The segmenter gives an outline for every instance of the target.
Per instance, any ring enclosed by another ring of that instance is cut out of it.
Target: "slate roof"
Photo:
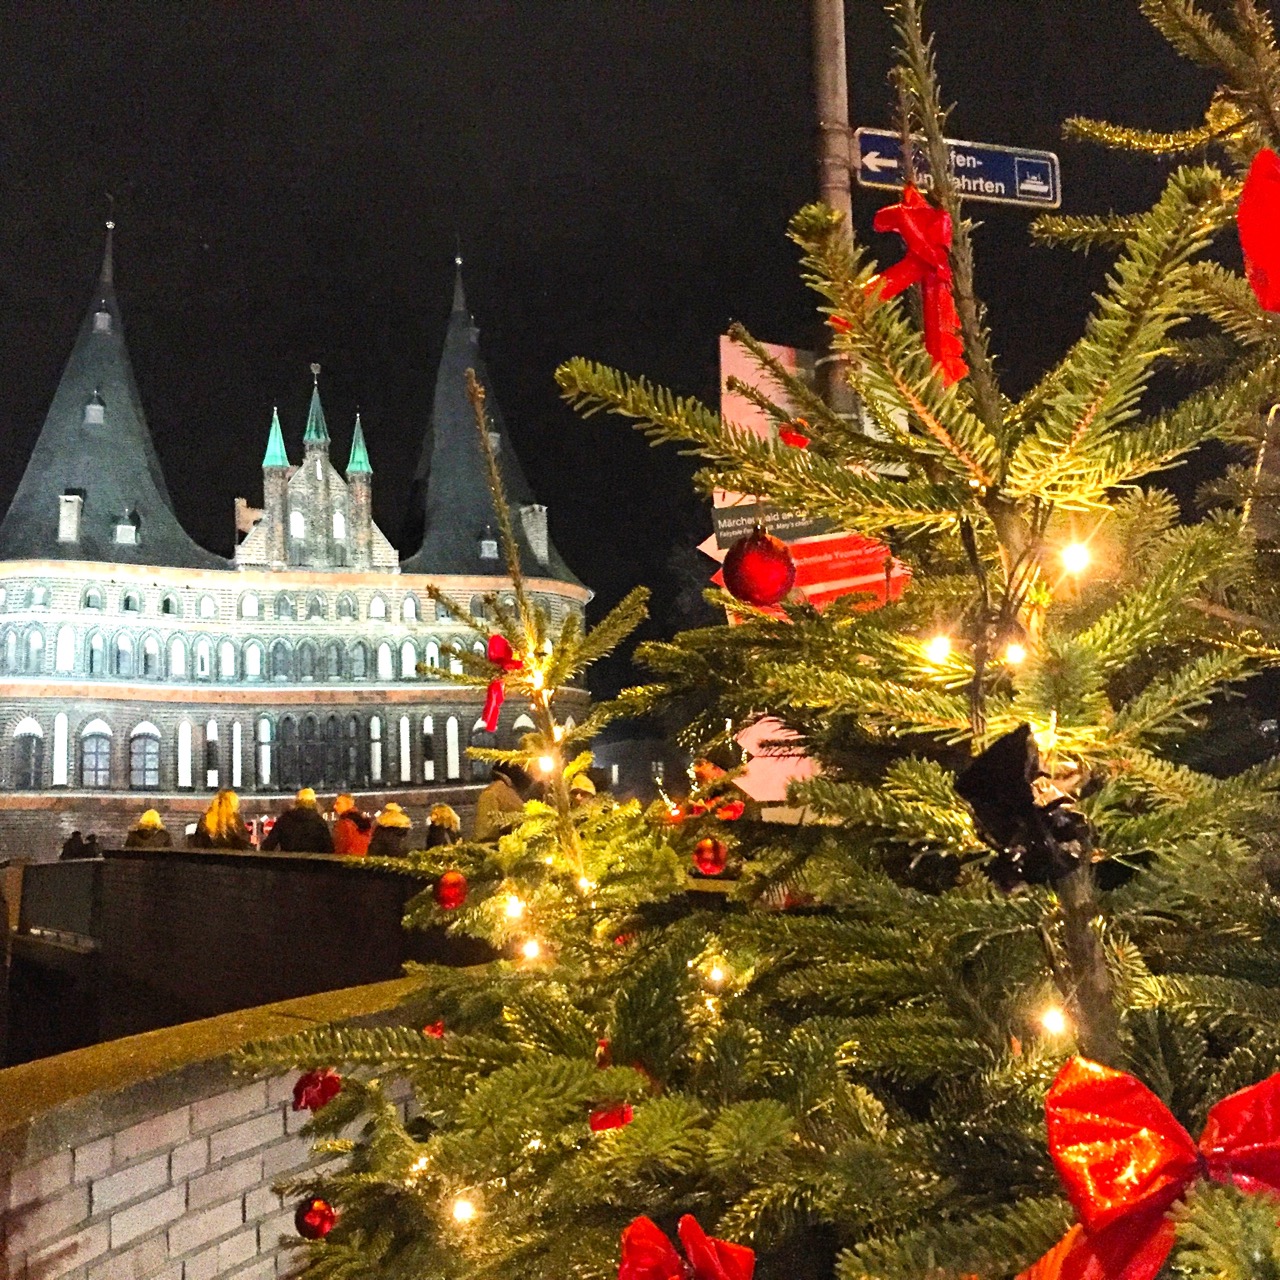
[[[119,306],[114,291],[110,226],[102,269],[88,313],[84,319],[18,489],[0,527],[0,559],[90,560],[197,568],[227,568],[229,563],[198,546],[177,521],[145,417],[125,344]],[[79,542],[58,542],[60,496],[69,491],[83,494]],[[132,513],[138,524],[137,545],[115,543],[115,526]],[[86,408],[96,395],[102,403],[102,423],[87,421]]]
[[[522,567],[528,575],[581,585],[548,538],[548,564],[539,563],[522,530],[518,507],[535,501],[512,448],[480,351],[479,333],[467,308],[459,265],[455,281],[454,298],[438,372],[429,426],[409,494],[408,546],[421,530],[420,549],[401,564],[402,572],[430,574],[504,575],[503,560],[481,559],[479,542],[482,532],[497,525],[486,480],[484,462],[465,382],[466,369],[472,368],[487,394],[486,405],[491,427],[499,436],[498,464],[513,516]]]

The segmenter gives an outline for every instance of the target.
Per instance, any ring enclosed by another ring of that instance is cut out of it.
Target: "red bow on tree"
[[[960,323],[952,293],[952,273],[949,256],[952,239],[952,223],[949,213],[931,204],[913,185],[907,184],[900,204],[885,207],[876,212],[873,225],[877,231],[898,233],[906,242],[907,256],[868,282],[867,291],[885,300],[893,298],[912,285],[920,283],[923,296],[924,343],[944,384],[950,386],[968,374],[959,333]]]
[[[622,1232],[619,1280],[752,1280],[755,1256],[752,1250],[744,1246],[707,1236],[694,1217],[685,1214],[678,1223],[678,1234],[688,1260],[682,1259],[670,1240],[652,1220],[644,1216],[637,1217]]]
[[[1164,1215],[1202,1175],[1250,1191],[1280,1192],[1280,1074],[1229,1096],[1211,1109],[1198,1146],[1156,1095],[1132,1076],[1085,1059],[1073,1058],[1064,1065],[1045,1099],[1050,1153],[1080,1220],[1055,1247],[1017,1280],[1155,1280],[1174,1243],[1174,1225]]]
[[[1280,311],[1280,158],[1275,151],[1265,147],[1255,156],[1242,192],[1237,219],[1247,278],[1260,306],[1266,311]]]
[[[500,711],[505,699],[505,689],[501,679],[495,678],[489,683],[481,715],[481,719],[486,732],[493,733],[498,727]],[[496,633],[489,637],[486,654],[489,662],[502,668],[505,673],[522,669],[523,663],[515,657],[512,647],[503,635]]]

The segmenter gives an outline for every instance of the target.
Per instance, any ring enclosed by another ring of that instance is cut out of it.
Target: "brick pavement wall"
[[[9,1280],[270,1280],[297,1265],[285,1242],[297,1238],[293,1227],[294,1201],[284,1202],[272,1184],[318,1166],[300,1129],[308,1116],[290,1109],[294,1074],[248,1083],[232,1076],[227,1060],[150,1079],[106,1099],[79,1099],[61,1109],[67,1114],[42,1116],[23,1141],[0,1140],[0,1279]]]

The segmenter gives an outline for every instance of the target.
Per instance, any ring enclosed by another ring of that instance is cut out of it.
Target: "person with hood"
[[[240,802],[237,794],[233,790],[225,789],[217,792],[205,813],[201,817],[194,832],[187,840],[188,847],[198,849],[231,849],[246,850],[252,847],[250,835],[240,815]]]
[[[374,830],[374,819],[359,809],[353,796],[347,792],[336,796],[333,808],[335,819],[332,831],[333,851],[336,855],[357,857],[366,855]]]
[[[127,834],[124,843],[125,849],[171,849],[173,845],[172,837],[165,827],[159,814],[155,809],[148,809],[142,813],[136,825]]]
[[[571,805],[575,808],[580,808],[596,798],[597,794],[596,786],[586,771],[576,774],[567,788]]]
[[[368,847],[368,856],[395,857],[404,857],[408,851],[408,835],[413,822],[398,803],[388,802],[377,816],[376,826]]]
[[[333,840],[328,826],[318,810],[316,793],[312,787],[304,787],[297,792],[294,804],[278,817],[272,830],[261,845],[263,851],[333,853]]]
[[[427,849],[452,846],[460,841],[460,818],[452,807],[442,803],[434,806],[429,812],[427,832],[425,845]]]
[[[492,780],[479,795],[477,802],[474,840],[481,842],[496,841],[500,835],[514,823],[524,806],[524,793],[531,781],[526,771],[516,764],[496,763],[492,769]]]
[[[58,860],[79,860],[89,856],[85,851],[85,843],[81,832],[77,829],[73,831],[63,844]]]

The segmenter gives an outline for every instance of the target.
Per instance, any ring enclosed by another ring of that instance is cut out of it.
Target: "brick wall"
[[[287,1272],[294,1260],[281,1241],[293,1237],[294,1202],[283,1202],[272,1184],[314,1166],[309,1142],[298,1133],[307,1116],[290,1110],[293,1075],[251,1082],[232,1076],[228,1053],[210,1059],[173,1065],[113,1091],[80,1093],[54,1106],[17,1117],[0,1136],[0,1280],[263,1280]],[[130,1052],[131,1041],[120,1042],[0,1072],[0,1100],[8,1086],[30,1098],[68,1074],[94,1076],[92,1054]],[[264,1030],[261,1017],[240,1020],[219,1019],[161,1033],[176,1042],[185,1032],[190,1043],[253,1038]],[[300,1001],[253,1012],[294,1030],[315,1023],[315,1004]],[[368,989],[384,1005],[383,988],[404,988],[401,982]],[[139,1053],[145,1058],[157,1049],[137,1036]]]

